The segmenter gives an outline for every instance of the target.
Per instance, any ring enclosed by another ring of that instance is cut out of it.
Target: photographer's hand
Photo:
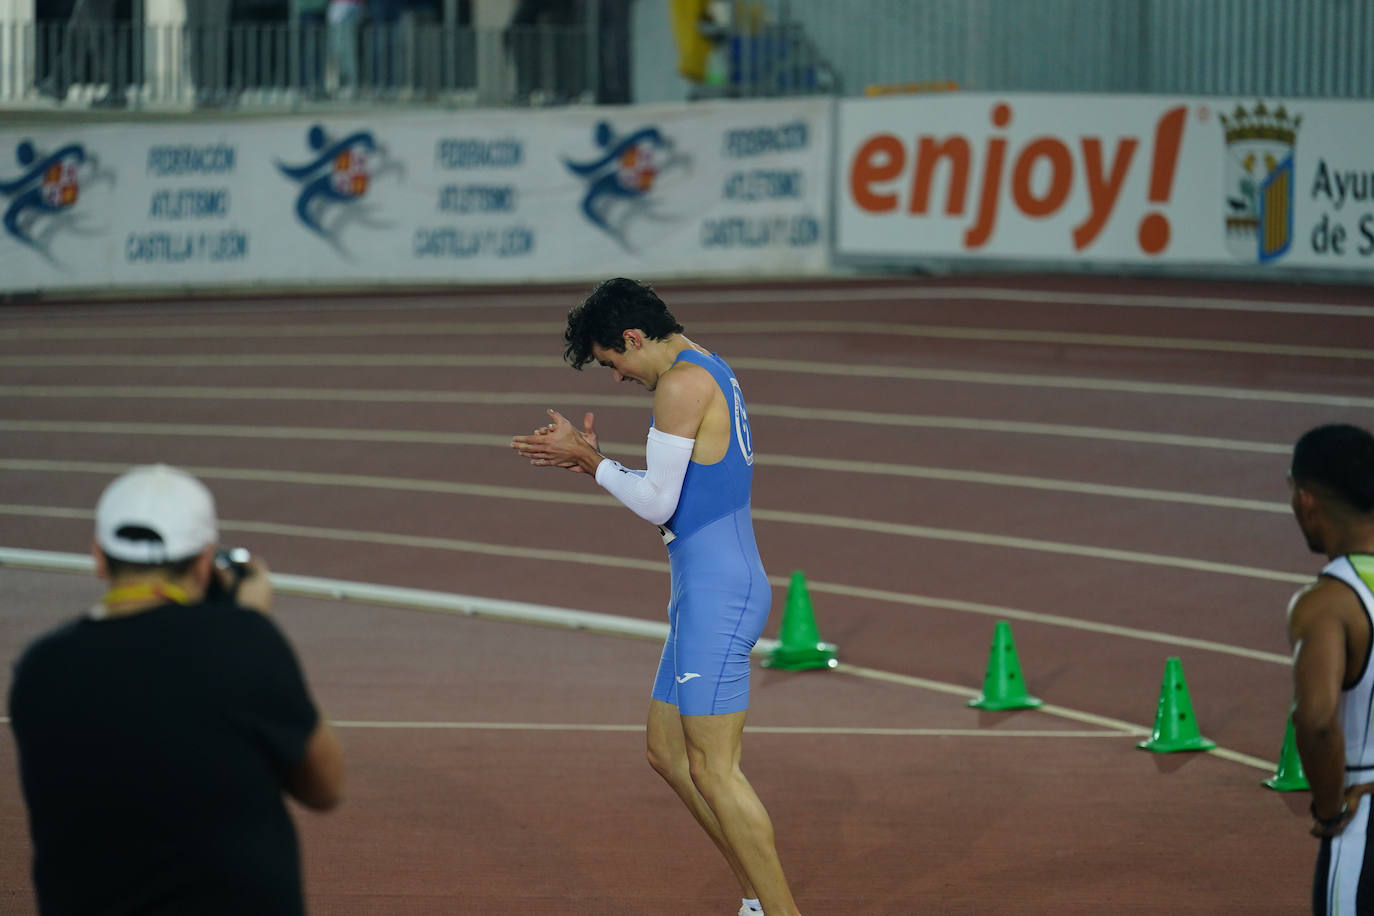
[[[269,568],[263,559],[255,553],[245,565],[246,569],[238,584],[235,600],[239,606],[264,613],[270,612],[273,600],[273,593],[270,580]]]

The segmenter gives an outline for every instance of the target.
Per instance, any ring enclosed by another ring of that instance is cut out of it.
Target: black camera
[[[235,596],[239,583],[249,573],[248,565],[251,559],[251,553],[246,548],[220,548],[214,555],[215,572],[211,577],[207,589],[207,597],[227,597],[231,599]],[[231,583],[226,586],[222,579],[226,573]]]

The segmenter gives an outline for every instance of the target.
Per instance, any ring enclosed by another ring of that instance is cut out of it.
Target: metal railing
[[[0,105],[21,104],[137,108],[196,105],[212,107],[289,105],[304,102],[454,102],[472,104],[543,104],[596,100],[601,77],[596,35],[583,27],[522,26],[483,30],[432,25],[358,26],[347,27],[255,23],[216,27],[100,25],[86,26],[42,23],[0,27]]]
[[[847,94],[863,94],[868,87],[951,82],[965,89],[984,91],[1101,92],[1351,98],[1374,97],[1374,0],[844,0],[767,0],[768,18],[800,24],[821,54],[840,68]]]
[[[1112,92],[1288,97],[1374,98],[1374,0],[844,0],[731,0],[728,21],[702,25],[714,48],[715,72],[693,95],[750,98],[821,93],[859,95],[878,88],[930,83],[983,91]],[[217,27],[36,24],[0,24],[0,106],[267,106],[329,101],[446,103],[492,105],[606,101],[611,42],[594,27],[596,4],[582,24],[478,29],[425,24],[330,26],[254,23]],[[666,60],[667,49],[636,49]]]

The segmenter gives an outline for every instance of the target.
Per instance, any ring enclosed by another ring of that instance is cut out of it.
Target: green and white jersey
[[[1374,666],[1369,665],[1374,643],[1372,638],[1357,682],[1341,694],[1341,714],[1346,743],[1346,784],[1351,785],[1374,781],[1374,720]],[[1350,587],[1357,595],[1374,632],[1374,555],[1353,554],[1335,558],[1322,571],[1322,575],[1337,579]]]

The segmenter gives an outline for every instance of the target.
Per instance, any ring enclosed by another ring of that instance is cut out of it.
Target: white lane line
[[[29,397],[42,398],[146,399],[245,400],[363,403],[390,403],[496,405],[551,404],[569,396],[567,391],[543,393],[447,390],[302,388],[284,387],[261,388],[232,386],[0,385],[0,396],[11,398]],[[623,407],[644,407],[648,402],[643,395],[613,395],[579,394],[579,400],[594,406]]]
[[[1005,433],[1094,439],[1176,447],[1201,448],[1286,455],[1291,452],[1291,445],[1210,437],[1136,431],[1087,426],[888,413],[853,410],[838,410],[760,405],[756,407],[751,405],[749,415],[776,417],[812,422],[819,420],[830,422],[917,428],[957,429],[967,431]]]
[[[763,726],[750,724],[745,729],[752,734],[766,734],[808,736],[1034,738],[1070,739],[1127,738],[1148,735],[1148,731],[1135,729],[1128,731],[1025,730],[1009,729],[845,727]],[[334,726],[345,728],[403,730],[551,731],[643,733],[646,725],[578,723],[478,722],[359,720],[330,720]]]
[[[1102,378],[934,369],[898,366],[829,364],[811,361],[742,357],[730,361],[736,368],[784,373],[944,382],[1025,388],[1029,387],[1287,403],[1315,404],[1340,407],[1374,408],[1374,397],[1124,380]],[[340,388],[119,385],[0,385],[0,394],[9,397],[273,400],[495,404],[521,404],[530,401],[555,402],[567,396],[567,392],[543,394],[444,390],[348,389]],[[643,396],[579,395],[588,402],[608,406],[634,406],[644,404]]]
[[[814,333],[830,336],[858,335],[986,342],[1051,344],[1057,345],[1147,349],[1304,357],[1324,359],[1374,360],[1374,349],[1218,339],[1169,337],[1164,336],[907,324],[894,322],[840,321],[815,320],[778,322],[758,321],[694,322],[694,329],[701,333],[740,334]]]
[[[972,698],[979,693],[957,685],[885,671],[841,664],[837,669],[858,677]],[[1153,730],[1129,722],[1052,704],[1045,704],[1035,710],[1054,716],[1113,730],[1129,736],[1149,735]],[[1204,753],[1271,773],[1275,771],[1276,763],[1219,746]]]
[[[733,368],[741,369],[848,377],[930,381],[1017,387],[1041,387],[1061,389],[1116,392],[1137,394],[1317,404],[1346,407],[1374,407],[1374,398],[1219,386],[1195,385],[1070,376],[1053,376],[1024,373],[1002,373],[939,369],[874,364],[853,365],[754,357],[740,357],[729,360]]]
[[[997,605],[814,580],[808,580],[808,591],[818,594],[827,594],[873,601],[980,615],[1009,620],[1022,620],[1042,625],[1053,626],[1228,655],[1287,666],[1292,662],[1288,655],[1247,648],[1230,644],[1132,627],[1128,627]],[[778,586],[784,585],[779,576]]]
[[[1284,514],[1292,511],[1285,503],[1225,497],[1150,488],[1125,487],[1049,478],[875,462],[820,459],[786,455],[755,456],[756,465],[787,467],[820,471],[893,476],[1074,493],[1162,502],[1168,502]]]
[[[338,600],[351,598],[379,603],[471,615],[486,599],[409,589],[390,589],[384,586],[273,573],[273,586],[286,593]],[[484,609],[488,616],[542,623],[553,622],[575,627],[579,618],[585,618],[601,632],[614,632],[617,621],[626,625],[622,635],[643,636],[645,622],[626,618],[498,601],[493,601]],[[87,555],[0,548],[0,563],[30,568],[90,572],[94,561]],[[959,685],[858,666],[842,664],[834,670],[862,678],[924,689],[967,698],[975,697],[978,692]],[[1049,703],[1036,711],[1129,736],[1149,734],[1151,730],[1137,724]],[[1277,764],[1224,748],[1218,748],[1208,753],[1255,768],[1272,772]],[[754,653],[770,652],[776,641],[761,640]],[[522,616],[529,611],[543,611],[541,616]],[[356,589],[366,590],[361,596]],[[623,726],[638,729],[643,726]]]
[[[1241,565],[1184,557],[1031,538],[816,513],[806,513],[755,507],[752,512],[754,520],[906,537],[1049,553],[1299,584],[1310,582],[1310,576]],[[600,494],[578,494],[511,487],[454,483],[433,488],[441,492],[508,499],[614,507],[614,501]],[[224,479],[271,481],[264,471],[194,468],[189,470]],[[73,472],[109,474],[120,472],[121,465],[71,462],[67,468]],[[35,470],[33,462],[0,459],[0,466],[15,470]],[[9,514],[22,514],[21,508],[40,513],[43,507],[8,506]],[[306,475],[289,482],[311,484],[313,475]],[[372,532],[354,532],[367,537],[383,535]],[[302,527],[301,531],[337,531]]]
[[[981,691],[973,690],[963,686],[904,674],[841,663],[836,670],[865,679],[895,684],[972,699],[980,695]],[[1039,707],[1035,710],[1082,723],[1132,735],[1151,734],[1151,729],[1119,720],[1065,707],[1050,704]]]
[[[1200,560],[1190,558],[1061,542],[864,519],[767,509],[754,509],[752,515],[757,520],[860,531],[913,538],[956,542],[1085,557],[1298,584],[1311,582],[1312,576],[1240,565]]]
[[[992,287],[923,286],[915,287],[756,290],[748,289],[701,292],[675,292],[668,295],[669,302],[694,304],[800,302],[832,302],[842,305],[858,301],[903,301],[912,300],[964,302],[1020,303],[1198,310],[1213,310],[1304,315],[1329,315],[1362,318],[1374,317],[1374,307],[1297,301],[1264,301],[1216,297],[1120,294],[1073,291],[1039,291]],[[560,298],[557,303],[568,303]]]
[[[1060,492],[1282,514],[1292,511],[1287,504],[1154,489],[1113,486],[1035,477],[962,471],[953,469],[771,455],[756,457],[756,465],[787,467],[821,471],[907,477]],[[619,505],[612,497],[601,495],[387,476],[199,466],[186,469],[201,478],[432,493],[539,501],[570,504],[610,506]],[[0,469],[18,471],[118,474],[127,468],[117,463],[30,459],[0,459]],[[642,454],[644,449],[607,441],[601,448],[621,454]],[[503,437],[491,437],[494,441],[479,444],[509,448]]]
[[[1286,666],[1292,661],[1287,655],[1158,631],[1112,624],[991,604],[923,595],[812,579],[808,583],[809,592],[912,607],[920,607],[1020,621],[1161,644],[1177,648],[1189,648]],[[88,510],[6,505],[0,504],[0,513],[31,517],[91,520],[94,514]],[[653,572],[667,572],[667,563],[625,560],[605,556],[596,565]],[[768,580],[772,586],[787,588],[791,578],[771,576]],[[509,556],[523,556],[523,548],[509,548],[505,554],[493,548],[486,552]],[[647,634],[653,638],[664,638],[666,627],[656,624]],[[556,560],[575,563],[584,562],[570,554],[554,556]],[[419,546],[461,550],[459,546],[423,544]],[[387,535],[375,535],[372,542],[389,543]],[[82,557],[83,568],[89,568],[90,557]],[[385,594],[392,595],[398,591],[390,586]],[[418,595],[407,599],[414,603],[421,600]],[[373,596],[371,600],[382,601],[381,596]]]
[[[608,506],[619,505],[612,497],[591,493],[544,491],[515,487],[364,475],[318,473],[268,469],[223,468],[196,466],[183,466],[186,471],[206,480],[226,480],[311,486],[357,488],[508,499],[578,505]],[[12,459],[0,459],[0,470],[117,475],[128,469],[126,464],[106,462],[82,462]]]
[[[486,617],[662,641],[668,636],[668,623],[530,603],[403,587],[273,572],[271,578],[275,592],[300,596],[404,608],[461,616]],[[0,566],[67,572],[94,573],[94,561],[90,555],[26,549],[0,547]],[[777,645],[776,640],[760,639],[755,649],[756,654],[772,651]]]
[[[510,436],[416,430],[343,429],[339,428],[287,426],[259,426],[228,424],[129,423],[103,421],[82,421],[0,420],[0,431],[61,433],[105,435],[136,435],[284,439],[449,445],[501,446],[510,448]]]
[[[825,593],[880,602],[1029,621],[1041,624],[1195,649],[1285,665],[1290,661],[1287,656],[1228,644],[1158,632],[1000,606],[815,580],[807,581],[810,592]],[[410,547],[520,559],[528,559],[667,574],[668,563],[581,552],[536,549],[454,539],[254,522],[220,520],[221,531],[287,536],[379,545]],[[94,518],[91,510],[0,504],[0,515],[89,521]],[[769,576],[770,585],[786,589],[790,583],[790,577]],[[1309,582],[1312,577],[1293,575],[1294,584]]]
[[[557,336],[565,327],[561,317],[547,321],[480,321],[386,320],[347,323],[322,321],[292,324],[227,323],[144,326],[83,324],[77,327],[46,325],[0,328],[0,340],[93,340],[112,339],[157,340],[274,338],[278,339],[521,334]],[[1374,318],[1374,309],[1368,306],[1254,302],[1177,298],[963,289],[953,296],[940,289],[807,291],[786,297],[787,301],[831,301],[844,304],[860,301],[924,300],[931,301],[1034,302],[1040,304],[1111,305],[1214,309],[1289,314],[1320,314],[1354,318]],[[914,336],[1055,334],[1064,332],[912,324],[898,321],[864,321],[821,319],[786,319],[778,321],[710,320],[694,321],[693,329],[731,333],[876,333]],[[1101,340],[1131,339],[1134,335],[1070,333],[1069,339]],[[749,302],[776,301],[774,294],[736,294]],[[1192,349],[1189,343],[1224,343],[1175,338],[1141,337],[1149,341],[1185,341],[1184,348]]]
[[[165,368],[340,367],[377,367],[386,368],[411,367],[469,368],[473,367],[550,368],[566,367],[557,357],[442,354],[160,354],[138,355],[116,354],[64,354],[0,356],[0,367],[115,367],[128,368],[151,367]]]
[[[750,406],[750,415],[814,422],[818,421],[892,427],[953,429],[961,431],[1061,437],[1279,455],[1289,455],[1292,446],[1288,444],[1082,426],[858,411],[782,407],[767,404]],[[271,426],[228,424],[192,424],[100,421],[0,420],[0,431],[122,435],[216,436],[234,438],[248,438],[387,442],[420,444],[509,446],[510,436],[417,430],[361,429],[299,426]],[[642,444],[625,444],[627,448],[642,449]]]
[[[608,556],[598,553],[517,547],[469,540],[295,525],[219,519],[220,532],[312,538],[331,541],[417,548],[530,560],[537,560],[662,573],[668,572],[667,562]],[[73,509],[11,504],[0,504],[0,515],[89,521],[93,519],[93,510]]]
[[[818,737],[840,736],[851,737],[939,737],[1062,739],[1109,739],[1134,738],[1150,734],[1148,730],[1103,731],[982,729],[769,726],[747,725],[746,730],[751,734],[764,734]],[[339,728],[385,730],[458,730],[471,731],[580,732],[644,733],[645,725],[564,723],[475,722],[348,720],[331,720],[332,725]],[[9,724],[9,717],[0,716],[0,724]]]
[[[1183,337],[908,324],[893,322],[811,320],[803,321],[706,321],[693,324],[697,334],[814,334],[830,336],[868,335],[998,343],[1017,343],[1299,357],[1319,359],[1374,360],[1374,349]],[[494,322],[418,323],[401,326],[381,324],[340,326],[336,335],[329,325],[274,328],[201,326],[195,336],[216,340],[235,337],[350,336],[372,339],[400,333],[410,336],[540,335],[556,339],[560,328],[550,323]],[[0,357],[0,366],[65,365],[174,365],[178,366],[279,365],[267,354],[95,355],[51,354]],[[409,365],[451,365],[424,361],[435,357],[408,353]],[[129,329],[110,329],[108,336],[92,331],[92,338],[134,336]],[[318,354],[315,365],[330,365],[340,354]],[[398,359],[401,353],[378,357]],[[276,357],[296,359],[298,354]],[[252,362],[224,362],[247,359]]]
[[[131,326],[127,324],[103,326],[43,327],[0,329],[0,340],[93,340],[114,339],[137,340],[180,340],[295,339],[415,336],[422,337],[449,336],[482,336],[506,333],[521,335],[544,335],[556,340],[564,330],[563,322],[439,321],[389,321],[345,324],[336,322],[264,325],[256,322],[249,324],[199,324],[176,326]]]
[[[738,303],[832,303],[841,306],[860,301],[911,301],[1067,304],[1084,306],[1223,311],[1374,318],[1374,307],[1306,301],[1262,301],[1224,297],[1155,295],[1057,290],[1028,290],[990,286],[873,286],[861,278],[852,284],[821,288],[788,286],[780,288],[720,287],[676,290],[670,289],[663,295],[671,305],[685,304],[717,306]],[[285,287],[272,293],[283,298],[263,304],[253,299],[207,300],[202,296],[173,298],[174,308],[163,307],[165,300],[128,307],[102,301],[93,311],[103,318],[115,313],[130,317],[171,314],[184,319],[188,312],[220,314],[303,312],[391,312],[445,310],[456,308],[567,308],[583,300],[589,288],[581,286],[562,290],[543,288],[521,293],[493,293],[485,290],[461,291],[413,288],[371,290],[371,297],[359,302],[355,288],[322,288],[316,285],[308,289]],[[80,306],[65,306],[63,314]],[[52,309],[44,309],[48,320]],[[793,278],[782,277],[784,285]]]

